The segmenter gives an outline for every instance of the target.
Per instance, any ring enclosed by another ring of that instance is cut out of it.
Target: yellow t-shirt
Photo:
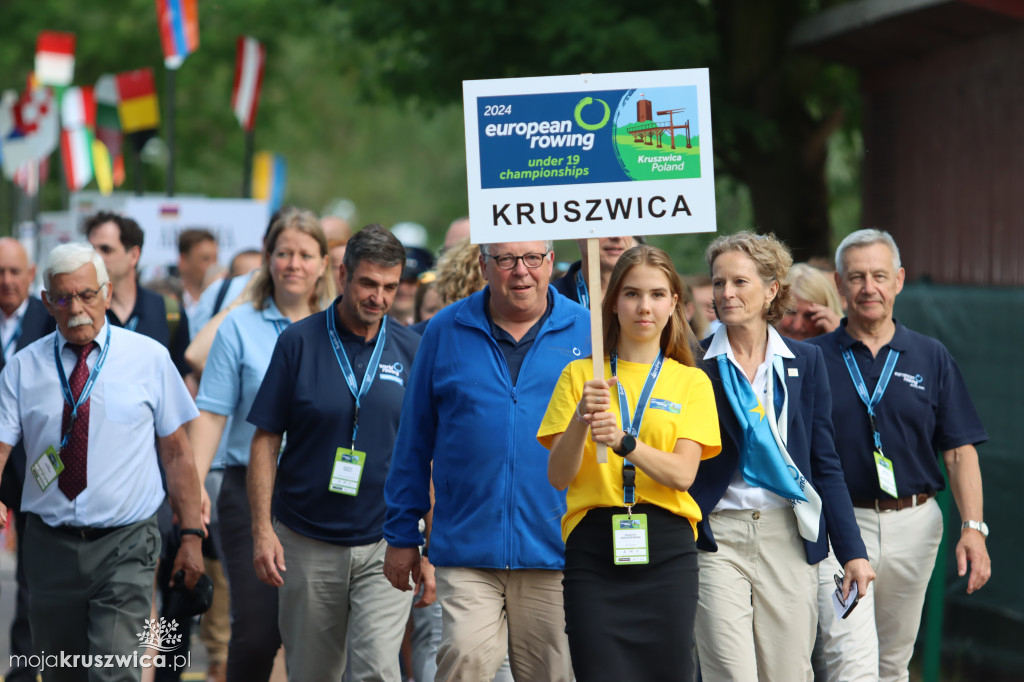
[[[685,366],[669,358],[665,361],[643,417],[638,439],[649,446],[668,452],[673,451],[679,438],[693,440],[702,446],[701,460],[716,456],[721,450],[720,434],[715,400],[710,380],[702,370]],[[611,453],[606,464],[597,464],[595,442],[587,435],[580,471],[568,486],[567,511],[562,520],[563,542],[591,508],[623,506],[622,458]],[[592,359],[580,359],[565,367],[556,386],[538,433],[538,440],[549,449],[554,436],[566,430],[581,397],[584,383],[593,378]],[[650,503],[689,519],[696,535],[696,522],[702,518],[699,508],[690,494],[669,488],[651,479],[638,467],[636,471],[636,503]],[[625,390],[632,418],[651,365],[626,362],[619,359],[617,363],[618,379]],[[611,409],[621,420],[617,389],[611,390]],[[605,376],[611,376],[610,365],[606,359]]]

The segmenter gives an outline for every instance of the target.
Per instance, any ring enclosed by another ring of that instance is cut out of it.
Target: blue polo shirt
[[[856,500],[889,499],[880,488],[873,456],[874,443],[866,407],[859,396],[842,355],[844,348],[850,348],[863,377],[869,396],[874,393],[890,348],[900,351],[892,377],[876,411],[876,420],[885,456],[892,460],[899,497],[945,489],[945,482],[938,460],[938,452],[969,444],[978,444],[989,439],[969,395],[962,374],[950,353],[939,341],[908,329],[897,322],[894,337],[874,358],[866,345],[847,334],[845,318],[835,332],[807,340],[822,348],[832,390],[832,416],[836,434],[835,442],[851,497]]]
[[[294,532],[317,540],[345,546],[364,545],[380,541],[385,514],[383,487],[389,467],[405,390],[420,337],[387,316],[384,351],[377,367],[367,367],[378,337],[368,342],[346,330],[336,312],[340,296],[327,311],[317,313],[289,326],[279,338],[248,416],[249,423],[277,435],[287,432],[286,444],[279,461],[273,500],[273,515]],[[370,391],[361,401],[356,449],[367,453],[357,497],[330,492],[328,488],[338,447],[351,447],[355,400],[348,388],[329,339],[325,315],[332,314],[359,386],[366,370],[375,374]]]
[[[545,311],[539,320],[517,341],[512,335],[495,323],[489,311],[490,291],[488,287],[485,291],[484,304],[484,311],[489,324],[491,333],[503,355],[509,370],[513,387],[517,384],[521,367],[541,328],[546,321],[550,317],[553,306],[553,293],[549,290],[547,294],[547,305]]]

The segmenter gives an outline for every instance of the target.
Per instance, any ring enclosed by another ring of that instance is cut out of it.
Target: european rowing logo
[[[918,390],[926,390],[923,384],[923,376],[919,374],[912,375],[904,372],[894,372],[893,375],[902,379],[912,388]]]

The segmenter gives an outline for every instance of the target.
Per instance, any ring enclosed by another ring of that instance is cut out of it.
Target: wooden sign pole
[[[587,282],[590,303],[591,337],[593,368],[593,375],[595,379],[604,379],[604,359],[602,307],[602,291],[600,273],[600,263],[599,242],[598,238],[587,238],[587,259],[588,263]],[[606,444],[596,443],[596,462],[603,464],[608,462]]]

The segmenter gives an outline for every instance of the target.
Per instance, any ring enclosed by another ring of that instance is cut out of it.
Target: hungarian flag
[[[107,154],[111,168],[111,179],[114,186],[121,186],[125,180],[124,161],[122,150],[123,139],[118,112],[118,93],[116,77],[107,73],[98,79],[94,91],[94,97],[96,104],[96,141],[101,142],[107,150]],[[101,178],[97,170],[97,181]],[[94,157],[94,165],[98,165]]]
[[[265,61],[265,48],[254,38],[242,36],[237,39],[235,74],[232,95],[232,107],[236,117],[244,130],[248,132],[254,128],[263,77]]]
[[[177,69],[188,55],[195,51],[199,45],[198,13],[197,0],[156,0],[156,7],[165,64],[167,69]]]
[[[69,190],[76,191],[81,189],[92,180],[94,172],[93,149],[96,107],[92,87],[71,87],[65,91],[61,103],[62,132],[60,145],[65,177]]]
[[[41,85],[68,86],[73,82],[75,60],[75,45],[76,39],[74,33],[50,31],[43,31],[38,35],[35,59],[35,75]]]
[[[160,122],[154,75],[150,67],[118,74],[116,80],[119,95],[118,108],[121,130],[126,134],[156,130]]]
[[[275,211],[282,205],[287,178],[287,165],[283,156],[269,152],[259,152],[254,155],[252,184],[253,198],[267,201],[271,212]]]

